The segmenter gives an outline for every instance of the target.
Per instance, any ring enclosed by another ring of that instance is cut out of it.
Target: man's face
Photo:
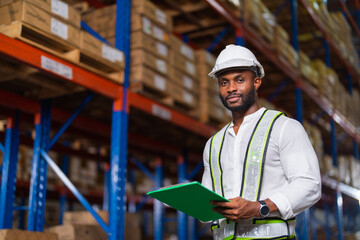
[[[219,92],[220,98],[224,106],[228,109],[233,112],[245,111],[251,107],[255,103],[256,99],[256,92],[259,87],[261,83],[261,79],[254,76],[253,72],[245,70],[231,70],[233,71],[226,72],[218,77],[219,87]]]

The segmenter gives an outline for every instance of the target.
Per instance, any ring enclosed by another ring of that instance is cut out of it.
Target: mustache
[[[227,100],[231,97],[238,97],[242,98],[243,96],[243,94],[230,93],[230,94],[225,97],[225,100]]]

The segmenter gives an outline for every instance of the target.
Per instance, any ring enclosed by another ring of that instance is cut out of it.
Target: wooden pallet
[[[182,113],[193,117],[194,115],[193,113],[195,106],[187,103],[178,99],[173,96],[171,96],[171,91],[167,90],[166,91],[162,91],[149,84],[145,82],[139,82],[141,81],[137,82],[131,82],[130,86],[131,90],[149,98],[160,103],[165,105]]]
[[[78,53],[77,46],[74,45],[66,40],[49,33],[43,31],[26,23],[20,21],[16,21],[8,25],[4,25],[0,26],[0,32],[10,37],[20,40],[38,48],[67,60],[71,60],[77,57]]]
[[[78,59],[75,60],[74,63],[88,70],[113,81],[120,84],[123,84],[124,80],[124,71],[119,65],[115,64],[108,60],[104,58],[85,50],[78,50],[78,56],[77,54]]]
[[[70,62],[88,70],[118,83],[123,83],[123,71],[116,67],[109,61],[100,57],[85,51],[79,50],[79,48],[73,44],[61,38],[49,33],[43,31],[26,23],[19,21],[17,21],[7,25],[0,26],[0,32],[10,37],[20,40]]]

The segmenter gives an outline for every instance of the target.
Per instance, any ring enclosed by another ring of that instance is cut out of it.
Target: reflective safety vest
[[[275,122],[283,113],[271,110],[265,110],[255,126],[248,143],[244,160],[242,182],[240,192],[241,197],[250,201],[258,201],[259,199],[266,155],[268,145],[273,125]],[[247,219],[236,223],[223,219],[213,222],[212,229],[215,240],[246,239],[290,239],[295,238],[295,219],[285,220],[278,218],[266,218],[264,219]],[[223,145],[227,130],[230,123],[213,136],[210,144],[209,163],[212,181],[213,191],[224,197],[223,180],[223,173],[221,165],[221,154]]]

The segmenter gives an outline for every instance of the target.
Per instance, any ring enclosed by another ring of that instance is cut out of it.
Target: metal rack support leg
[[[29,201],[28,224],[28,231],[43,231],[44,223],[44,218],[45,204],[46,194],[47,172],[47,165],[46,161],[42,158],[40,153],[41,149],[47,149],[47,145],[49,142],[49,137],[51,122],[51,100],[44,100],[41,105],[41,112],[35,115],[35,136],[33,152],[32,169],[30,185]]]
[[[123,91],[115,101],[113,105],[112,122],[111,149],[110,172],[111,180],[110,178],[109,211],[109,240],[119,240],[124,239],[125,233],[126,192],[125,192],[127,168],[127,144],[128,122],[128,110],[127,93],[129,84],[130,60],[130,28],[131,0],[116,0],[116,16],[115,39],[115,46],[124,52],[125,58],[125,65]]]
[[[343,228],[343,202],[342,193],[338,190],[337,189],[336,196],[336,214],[338,230],[338,238],[339,240],[343,240],[344,239]]]
[[[67,195],[66,192],[65,188],[62,188],[60,195],[59,218],[59,224],[60,226],[63,222],[63,215],[66,210]],[[68,155],[64,155],[62,159],[62,163],[61,168],[65,175],[68,175],[69,171],[69,157]],[[68,147],[69,145],[69,143],[67,141],[64,145]]]
[[[13,216],[13,209],[15,196],[16,180],[17,160],[19,140],[18,121],[18,113],[16,113],[16,116],[12,118],[8,118],[7,122],[5,138],[4,154],[1,178],[0,206],[0,229],[8,228],[12,228]]]
[[[162,240],[163,236],[163,204],[159,201],[154,199],[154,239],[157,240]],[[157,157],[156,161],[155,178],[156,178],[155,185],[155,189],[158,189],[162,187],[163,174],[162,163],[162,159]]]
[[[187,221],[187,215],[182,212],[178,211],[177,210],[178,229],[178,239],[181,240],[185,240],[189,239],[187,237],[188,230],[187,227],[188,222]],[[187,181],[186,164],[186,163],[183,156],[178,156],[177,162],[178,164],[178,183],[183,183]]]

